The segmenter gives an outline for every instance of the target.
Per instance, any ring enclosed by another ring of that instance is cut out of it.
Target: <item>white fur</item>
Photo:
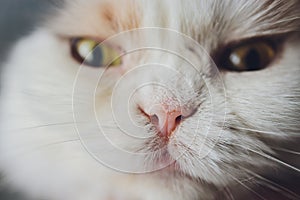
[[[14,49],[1,75],[2,84],[0,123],[0,169],[9,184],[34,197],[59,200],[134,199],[150,200],[155,199],[214,199],[217,194],[214,189],[230,186],[250,176],[244,169],[250,170],[255,173],[269,171],[283,166],[266,156],[281,156],[274,151],[274,146],[280,141],[291,141],[299,132],[300,83],[299,36],[292,31],[299,31],[299,2],[292,0],[284,4],[279,0],[275,1],[266,8],[262,1],[248,0],[205,1],[201,0],[127,1],[110,1],[114,3],[121,4],[117,13],[122,17],[129,3],[131,9],[136,9],[140,23],[139,28],[148,27],[168,28],[166,30],[154,29],[142,29],[126,33],[128,40],[111,39],[124,49],[133,49],[141,45],[151,45],[172,50],[195,64],[195,68],[173,54],[144,50],[124,56],[123,74],[117,69],[104,71],[81,66],[71,57],[68,38],[77,36],[108,37],[126,30],[119,18],[120,24],[113,30],[104,32],[98,9],[107,1],[103,0],[77,1],[68,2],[65,8],[30,36],[20,41]],[[171,96],[159,87],[150,86],[140,90],[133,97],[135,103],[127,102],[129,95],[126,91],[136,88],[146,81],[159,83],[175,92],[176,98],[171,100],[172,105],[179,103],[188,111],[197,109],[196,113],[182,122],[169,141],[167,149],[173,160],[183,154],[177,161],[178,174],[168,170],[160,170],[149,173],[135,174],[119,172],[126,167],[130,170],[141,169],[140,163],[146,163],[146,169],[153,169],[152,161],[160,157],[151,152],[153,145],[160,144],[156,136],[156,132],[149,123],[148,119],[137,110],[137,103],[150,111],[152,105],[160,103]],[[272,65],[261,71],[240,73],[211,71],[213,64],[208,55],[224,44],[255,36],[270,36],[274,34],[286,34],[288,38],[284,44],[282,53]],[[103,131],[112,142],[128,151],[149,153],[145,157],[133,158],[120,156],[117,151],[97,135],[96,121],[91,110],[95,86],[99,74],[104,73],[96,92],[96,115],[103,126]],[[79,139],[77,131],[81,132],[86,142],[95,150],[106,152],[106,159],[121,165],[117,171],[97,162],[85,149]],[[111,108],[119,110],[117,117],[121,126],[135,136],[144,137],[151,136],[153,140],[143,139],[133,139],[124,135],[115,122]],[[126,115],[127,109],[139,127],[133,126]],[[187,50],[186,40],[189,46],[197,49],[196,54]],[[204,49],[198,49],[191,39],[196,40]],[[111,102],[112,92],[116,92],[116,101]],[[145,67],[146,63],[159,63],[159,66],[153,64]],[[182,36],[176,32],[182,33],[191,38]],[[293,166],[297,162],[290,160]],[[129,164],[127,159],[132,159]]]

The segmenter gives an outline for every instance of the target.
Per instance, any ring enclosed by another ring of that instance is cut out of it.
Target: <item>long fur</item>
[[[295,141],[299,141],[300,95],[300,37],[300,4],[298,0],[283,1],[279,0],[214,0],[210,1],[198,0],[128,0],[124,1],[110,0],[78,0],[65,2],[63,9],[59,9],[31,35],[18,42],[5,65],[1,78],[2,91],[0,101],[0,169],[9,185],[33,197],[57,200],[135,199],[149,200],[158,199],[216,199],[223,190],[236,195],[253,194],[257,177],[267,174],[275,175],[278,170],[289,169],[298,174],[299,160],[289,156],[282,157],[281,150],[300,152]],[[240,73],[218,71],[210,58],[216,51],[230,43],[256,37],[273,37],[278,35],[285,38],[281,53],[269,67],[260,71]],[[124,55],[124,63],[119,69],[93,69],[79,64],[70,56],[70,37],[89,37],[114,43],[126,50],[137,49],[141,47],[154,47],[158,49],[169,49],[171,52],[149,49],[144,49]],[[152,105],[160,104],[168,99],[170,105],[180,105],[186,112],[197,110],[191,117],[184,119],[167,144],[157,136],[157,132],[138,107],[150,112]],[[167,162],[176,160],[174,167],[160,170],[156,163],[165,162],[167,157]],[[155,82],[164,86],[149,85],[133,92],[143,84]],[[125,154],[124,152],[141,153],[138,157]],[[165,87],[172,91],[166,95]],[[171,93],[177,98],[169,98]],[[134,135],[130,138],[125,132]],[[111,146],[110,141],[119,147]],[[237,185],[247,190],[242,191]]]

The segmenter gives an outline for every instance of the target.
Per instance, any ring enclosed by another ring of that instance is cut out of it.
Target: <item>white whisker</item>
[[[272,149],[283,152],[292,154],[296,155],[300,155],[300,152],[298,152],[286,149],[275,147],[273,147],[271,146]]]
[[[234,180],[241,185],[254,194],[258,197],[263,200],[267,200],[248,186],[246,185],[242,182],[227,172],[228,175]]]
[[[225,192],[227,197],[231,200],[235,200],[234,196],[233,196],[232,192],[231,192],[229,187],[225,187]]]
[[[254,176],[260,179],[261,180],[265,181],[266,183],[270,183],[269,184],[274,186],[278,188],[275,189],[278,189],[282,191],[283,192],[288,193],[286,194],[284,195],[288,197],[289,197],[288,194],[293,197],[295,197],[292,199],[300,199],[300,196],[297,194],[282,186],[276,183],[274,183],[274,182],[263,177],[262,176],[255,173],[250,170],[249,170],[245,168],[243,168],[245,171]],[[268,187],[271,189],[273,188]]]
[[[293,170],[297,172],[300,172],[300,169],[297,168],[293,166],[278,159],[265,153],[260,152],[249,148],[245,149],[247,150],[250,151],[259,155],[263,157],[273,161],[280,164]],[[233,144],[240,147],[244,149],[246,148],[244,146],[236,144]]]
[[[234,129],[248,131],[258,133],[270,135],[281,136],[286,135],[281,132],[277,132],[265,131],[254,129],[239,127],[234,127]]]

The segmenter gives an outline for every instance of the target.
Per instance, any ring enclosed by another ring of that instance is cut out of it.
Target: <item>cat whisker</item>
[[[300,172],[300,169],[296,168],[296,167],[289,164],[283,161],[265,153],[260,152],[249,148],[248,148],[245,150],[252,152],[261,156],[268,159],[273,161],[284,166],[297,172]],[[241,145],[237,144],[233,144],[240,147],[244,149],[245,149],[245,147]]]
[[[50,143],[36,147],[36,148],[33,149],[36,150],[40,150],[44,148],[53,147],[53,146],[62,145],[67,143],[78,142],[82,142],[82,138],[73,138],[75,139],[64,140],[51,143]],[[94,139],[100,137],[97,135],[93,136],[83,138],[85,139]]]
[[[101,128],[110,129],[114,129],[119,130],[119,127],[118,127],[114,125],[101,125]]]
[[[248,169],[242,167],[246,172],[265,182],[270,189],[272,189],[271,186],[273,187],[277,187],[275,188],[281,191],[285,193],[283,194],[290,199],[294,199],[295,200],[300,199],[300,196],[299,195],[284,187],[272,181],[267,179],[268,178],[263,177],[260,175]]]
[[[70,125],[80,124],[89,123],[87,122],[77,122],[71,121],[73,122],[68,122],[52,123],[46,124],[33,126],[29,127],[24,127],[16,129],[8,130],[11,131],[16,132],[21,131],[30,130],[42,128],[51,127],[59,126]]]
[[[223,190],[226,196],[227,197],[229,198],[227,199],[234,200],[235,200],[234,196],[235,195],[231,192],[230,187],[224,187],[224,188]],[[256,177],[253,176],[240,180],[240,182],[245,184],[245,183],[249,182],[255,178]],[[238,184],[240,184],[239,182]]]
[[[17,131],[28,130],[42,128],[56,126],[71,125],[75,124],[75,122],[61,122],[63,123],[58,123],[46,124],[34,126],[21,128],[14,130],[12,131]]]
[[[224,188],[226,196],[230,199],[228,200],[235,200],[234,196],[233,196],[232,192],[231,192],[229,187],[225,187],[225,190]]]
[[[299,154],[300,156],[300,152],[294,151],[287,149],[280,148],[272,146],[270,146],[272,149],[283,152],[293,154],[298,156]]]
[[[240,180],[240,181],[244,183],[253,181],[255,177],[253,176],[249,177],[248,177],[244,179]]]
[[[73,122],[66,122],[56,123],[52,123],[40,125],[32,126],[28,127],[24,127],[16,129],[8,130],[11,131],[17,132],[20,131],[31,130],[36,129],[49,127],[60,126],[69,125],[84,124],[91,123],[87,121],[85,122],[77,122],[71,121]],[[103,128],[107,128],[116,129],[118,128],[114,125],[102,125],[101,123],[101,127]]]
[[[284,135],[283,133],[279,131],[277,132],[265,131],[254,129],[239,127],[233,127],[234,129],[239,130],[247,131],[257,133],[265,134],[269,135],[280,136]]]
[[[293,21],[298,20],[300,19],[300,17],[295,17],[286,19],[280,20],[276,21],[278,22],[273,23],[273,25],[280,24]]]
[[[77,139],[73,139],[61,141],[47,144],[39,147],[34,150],[38,150],[42,148],[46,148],[51,146],[60,145],[68,143],[80,141],[82,139],[79,138],[75,138]]]
[[[258,197],[263,200],[268,200],[266,199],[251,188],[241,181],[234,177],[234,176],[227,172],[228,175],[235,181],[239,184],[241,185],[248,190],[254,194]]]
[[[52,143],[47,144],[34,147],[32,149],[24,150],[24,151],[11,155],[10,153],[10,158],[17,157],[19,157],[29,155],[35,152],[43,149],[46,148],[58,145],[69,143],[76,142],[80,141],[79,137],[78,139],[73,139],[60,141]]]
[[[289,164],[274,157],[269,155],[258,152],[254,150],[249,150],[260,155],[273,161],[280,164],[293,170],[297,172],[300,172],[300,169],[297,168]]]

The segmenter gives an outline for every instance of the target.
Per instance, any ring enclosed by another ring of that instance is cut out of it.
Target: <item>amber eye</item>
[[[262,42],[247,43],[231,48],[226,52],[224,57],[222,59],[222,67],[229,70],[236,71],[249,71],[260,70],[265,68],[275,59],[276,51],[275,47],[271,43],[262,41]]]
[[[99,45],[99,42],[96,41],[91,39],[83,38],[75,38],[71,40],[71,51],[73,58],[79,62],[92,67],[96,67],[117,66],[122,64],[121,60],[119,51],[118,51],[112,47],[104,44]]]

